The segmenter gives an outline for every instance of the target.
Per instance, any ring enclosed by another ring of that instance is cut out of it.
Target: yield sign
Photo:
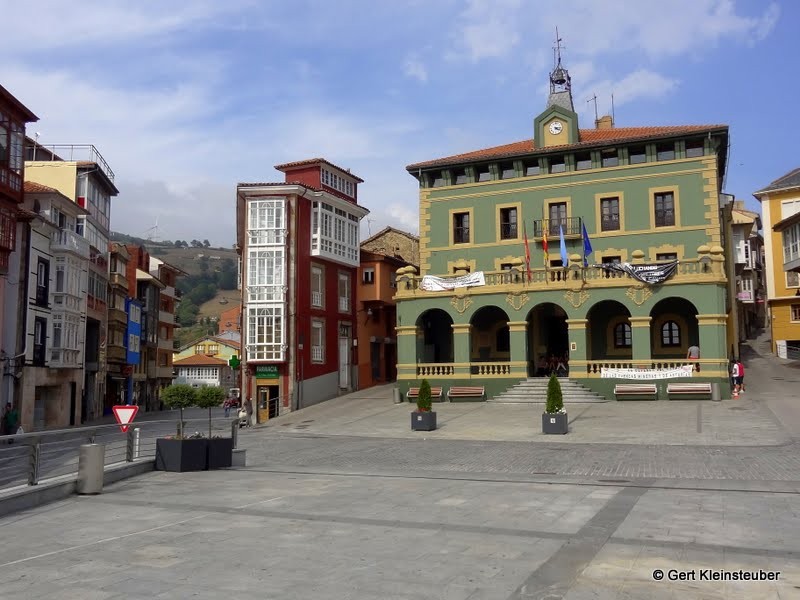
[[[117,405],[112,407],[114,415],[123,433],[127,431],[130,424],[133,420],[138,411],[139,407],[135,405]]]

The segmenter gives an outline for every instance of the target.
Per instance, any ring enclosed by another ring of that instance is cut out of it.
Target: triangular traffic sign
[[[123,433],[127,431],[138,411],[139,407],[136,405],[117,405],[112,407],[114,415]]]

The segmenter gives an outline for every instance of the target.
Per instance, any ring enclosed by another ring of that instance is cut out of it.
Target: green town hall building
[[[597,118],[594,129],[581,129],[573,106],[570,78],[559,57],[550,77],[551,90],[546,109],[533,120],[533,137],[509,144],[409,165],[406,170],[419,181],[420,265],[397,270],[398,383],[403,394],[426,378],[435,387],[482,386],[490,400],[523,381],[553,370],[612,400],[616,384],[643,383],[622,375],[618,369],[636,369],[658,398],[669,398],[667,387],[674,383],[717,383],[722,394],[728,393],[729,329],[730,304],[719,196],[726,168],[729,127],[722,125],[615,127],[611,116]],[[644,282],[635,273],[660,270],[666,275],[660,281]],[[661,379],[659,373],[682,367],[683,377]],[[699,360],[686,359],[692,346],[700,347]],[[584,230],[592,249],[586,253]]]

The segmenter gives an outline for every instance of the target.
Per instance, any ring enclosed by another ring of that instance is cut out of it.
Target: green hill
[[[176,332],[176,341],[181,345],[215,330],[220,313],[239,301],[241,295],[237,289],[237,268],[238,256],[234,250],[200,245],[194,240],[195,245],[177,247],[177,243],[159,243],[112,231],[111,237],[112,241],[145,246],[150,254],[180,269],[186,273],[178,278],[177,287],[181,294],[181,301],[177,311],[180,327]]]

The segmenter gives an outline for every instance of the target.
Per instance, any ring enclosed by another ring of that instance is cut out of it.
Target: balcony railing
[[[321,292],[312,291],[311,296],[311,302],[312,306],[317,307],[323,307],[323,297]]]
[[[339,303],[338,301],[339,311],[342,312],[349,312],[350,310],[350,299],[346,297],[339,297]]]
[[[54,252],[71,252],[87,260],[90,256],[90,250],[89,243],[83,237],[72,231],[65,229],[52,232],[51,241],[51,250]]]
[[[55,145],[37,145],[35,149],[31,147],[27,149],[28,154],[26,160],[43,160],[81,161],[94,162],[113,183],[114,179],[114,173],[94,145],[80,144],[81,145],[61,144]]]
[[[451,363],[433,363],[429,364],[417,364],[417,377],[436,377],[453,375],[455,372],[455,365]]]
[[[579,217],[571,217],[567,218],[534,220],[534,238],[542,238],[545,230],[549,239],[559,238],[561,228],[563,227],[564,237],[580,237],[582,233],[582,219]]]
[[[470,287],[470,294],[491,293],[507,290],[509,286],[518,286],[520,290],[546,290],[573,289],[577,287],[614,287],[627,286],[636,281],[629,274],[593,266],[574,269],[554,268],[532,268],[530,274],[530,281],[524,269],[516,270],[484,271],[485,285]],[[705,266],[696,259],[680,260],[675,274],[662,284],[667,285],[691,282],[698,283],[718,283],[725,280],[721,262],[713,262],[709,265]],[[416,296],[423,294],[452,294],[452,291],[436,292],[425,291],[419,288],[421,276],[398,278],[397,297]],[[445,280],[450,276],[444,275]]]
[[[324,358],[324,354],[322,346],[311,346],[311,357],[312,361],[317,362],[323,362]]]
[[[58,348],[53,348],[51,351],[51,359],[48,366],[55,369],[66,368],[72,368],[76,369],[82,367],[81,362],[81,351],[76,349]]]

